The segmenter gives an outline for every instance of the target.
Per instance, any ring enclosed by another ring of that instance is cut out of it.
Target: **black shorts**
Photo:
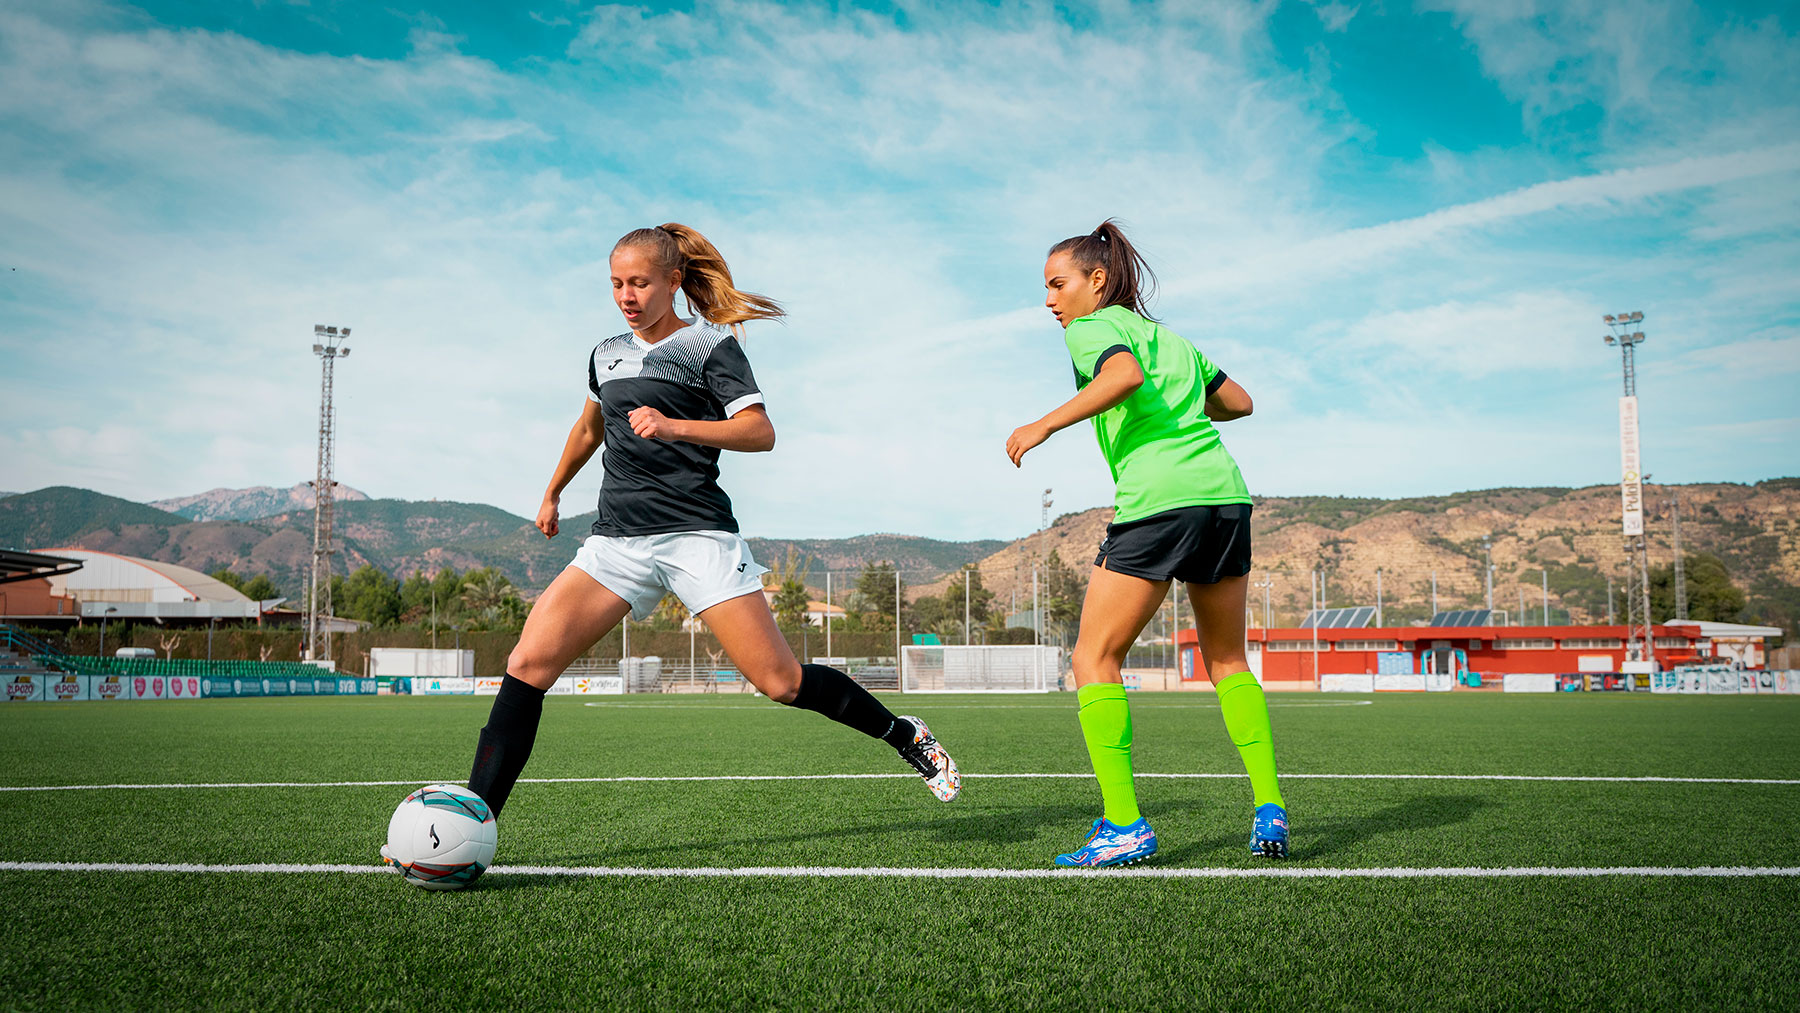
[[[1180,580],[1187,583],[1212,584],[1223,579],[1247,575],[1251,568],[1251,504],[1182,507],[1135,521],[1110,525],[1094,564],[1105,569],[1154,581]]]

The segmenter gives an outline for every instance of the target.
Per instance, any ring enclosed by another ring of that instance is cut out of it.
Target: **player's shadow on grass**
[[[1422,831],[1466,822],[1478,812],[1495,804],[1488,798],[1465,795],[1425,795],[1367,814],[1334,814],[1328,811],[1305,815],[1291,823],[1292,859],[1305,861],[1356,849],[1358,845],[1389,835],[1414,835]],[[1247,851],[1248,826],[1242,833],[1234,833],[1164,848],[1158,859],[1173,863],[1225,853]]]
[[[1041,839],[1047,831],[1065,830],[1076,845],[1094,815],[1092,804],[1039,805],[995,806],[930,818],[883,822],[853,823],[781,834],[704,839],[687,842],[661,842],[649,846],[603,847],[592,852],[561,856],[547,861],[558,864],[620,864],[641,856],[665,857],[687,853],[732,853],[751,848],[790,845],[837,839],[853,839],[882,834],[900,834],[942,845],[970,844],[986,846],[1019,844]],[[660,861],[655,864],[679,864]]]

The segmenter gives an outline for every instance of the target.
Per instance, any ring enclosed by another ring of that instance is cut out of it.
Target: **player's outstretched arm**
[[[548,537],[553,537],[558,533],[560,494],[603,443],[603,417],[600,403],[590,399],[585,401],[582,413],[571,429],[539,510],[535,525]]]
[[[629,417],[633,430],[640,437],[670,441],[682,441],[739,452],[763,452],[772,450],[775,444],[775,429],[763,405],[750,405],[728,419],[716,421],[673,419],[648,406],[641,406],[633,410]]]
[[[1016,429],[1006,441],[1006,452],[1016,467],[1020,465],[1024,455],[1056,432],[1100,414],[1122,403],[1142,386],[1144,377],[1137,360],[1130,354],[1114,354],[1106,359],[1096,377],[1072,398],[1039,420]]]

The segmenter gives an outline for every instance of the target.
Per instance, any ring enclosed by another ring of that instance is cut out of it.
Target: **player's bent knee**
[[[509,655],[507,666],[507,673],[520,680],[540,689],[547,689],[555,680],[560,673],[555,671],[550,661],[538,652],[529,649],[523,644],[519,644]]]

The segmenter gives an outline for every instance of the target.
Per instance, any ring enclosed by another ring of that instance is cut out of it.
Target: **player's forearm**
[[[1124,402],[1141,387],[1144,379],[1140,370],[1105,370],[1072,398],[1042,418],[1039,422],[1053,433],[1098,415]]]
[[[676,426],[675,438],[687,442],[738,452],[765,452],[773,449],[775,442],[775,431],[771,421],[766,414],[755,410],[746,410],[729,419],[717,421],[691,420],[671,420]]]
[[[559,498],[562,492],[592,457],[603,442],[601,435],[593,430],[585,416],[576,422],[570,432],[546,492],[546,499]]]

